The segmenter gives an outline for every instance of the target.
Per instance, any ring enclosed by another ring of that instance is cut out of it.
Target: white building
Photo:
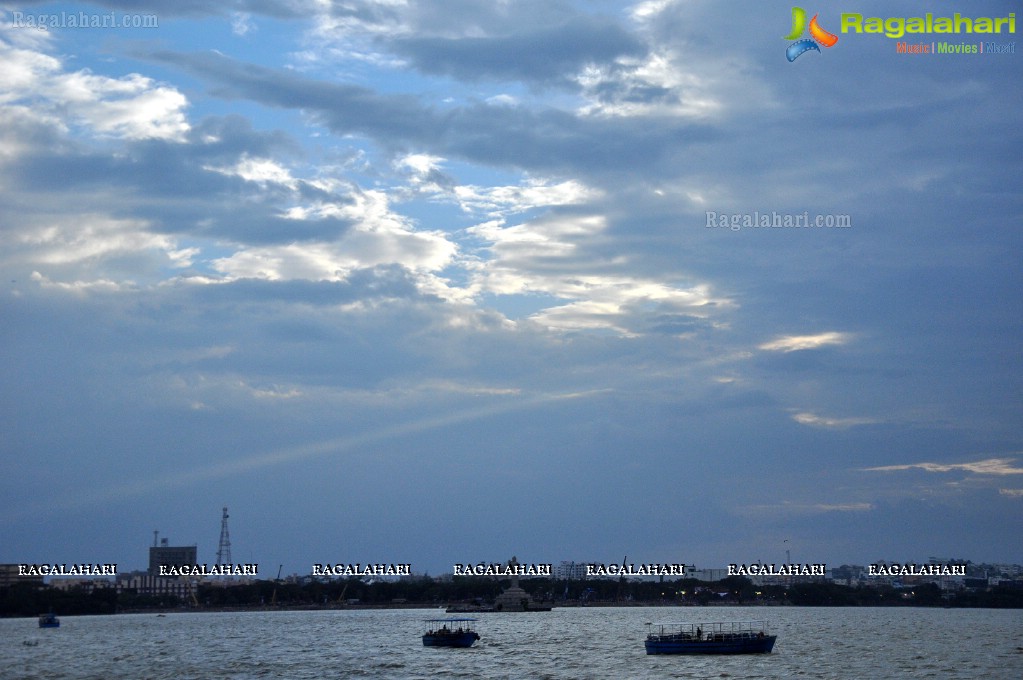
[[[587,563],[583,563],[571,561],[563,561],[553,567],[553,577],[559,580],[582,580],[587,578]]]

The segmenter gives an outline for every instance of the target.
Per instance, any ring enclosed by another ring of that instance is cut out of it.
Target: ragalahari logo
[[[793,6],[792,11],[792,28],[789,34],[782,38],[786,40],[796,40],[786,50],[787,61],[792,62],[807,51],[814,50],[821,52],[818,43],[827,48],[834,46],[838,40],[838,36],[831,33],[821,28],[817,22],[817,14],[813,16],[808,26],[806,20],[806,10]],[[808,27],[812,39],[798,39]]]

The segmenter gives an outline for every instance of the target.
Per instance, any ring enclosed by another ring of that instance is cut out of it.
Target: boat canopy
[[[678,633],[694,633],[698,630],[704,634],[710,633],[719,634],[734,634],[754,632],[767,634],[768,627],[766,621],[761,621],[695,622],[648,623],[646,625],[651,628],[651,633],[655,627],[659,634]]]

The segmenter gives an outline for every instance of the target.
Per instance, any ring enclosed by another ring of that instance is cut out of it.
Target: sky
[[[229,506],[233,562],[260,564],[260,574],[309,573],[313,563],[410,563],[414,572],[450,573],[453,564],[484,561],[681,563],[707,568],[760,561],[841,564],[950,558],[1023,564],[1023,276],[1022,46],[1005,54],[899,54],[897,42],[1016,43],[1017,33],[903,36],[842,31],[841,15],[1006,17],[1014,2],[848,2],[804,9],[839,40],[788,60],[793,6],[779,2],[501,0],[302,0],[26,2],[0,5],[0,460],[0,563],[117,563],[119,572],[145,568],[155,529],[173,545],[197,545],[200,562],[215,563],[222,507]]]

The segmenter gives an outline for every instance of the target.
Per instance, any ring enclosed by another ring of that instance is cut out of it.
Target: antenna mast
[[[225,505],[223,509],[221,530],[218,550],[217,553],[217,565],[228,565],[232,563],[228,524],[228,509]]]

